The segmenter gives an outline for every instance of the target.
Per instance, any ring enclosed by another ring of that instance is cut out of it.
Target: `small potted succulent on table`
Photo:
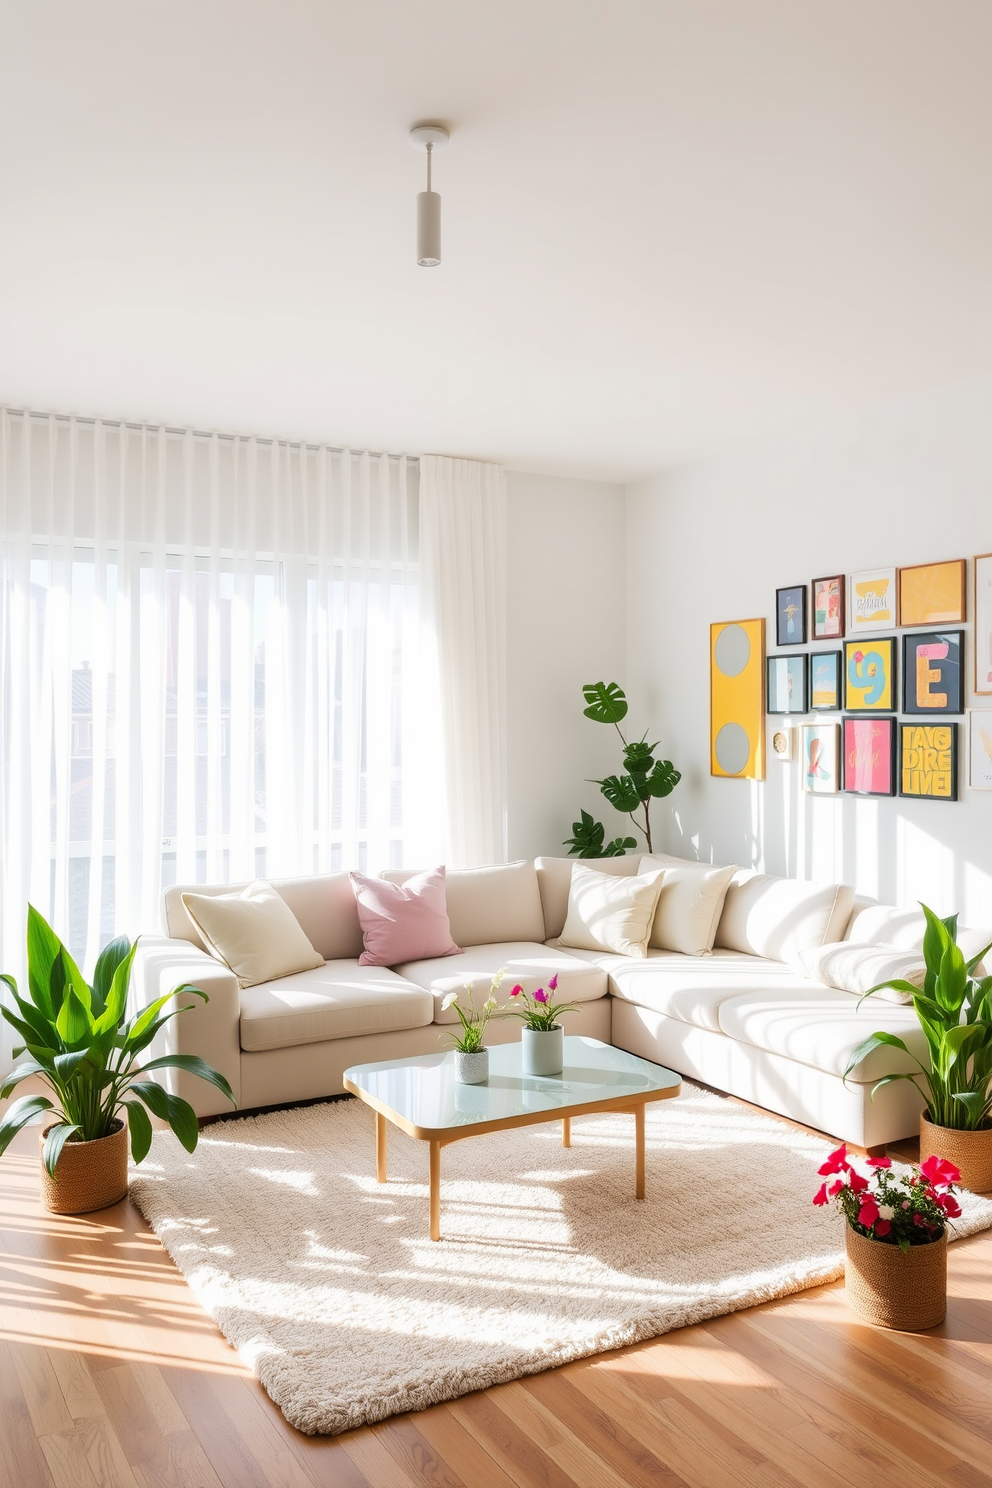
[[[817,1207],[836,1199],[846,1216],[846,1296],[852,1309],[874,1325],[915,1332],[939,1325],[946,1313],[946,1223],[962,1213],[952,1189],[961,1177],[955,1165],[933,1155],[907,1172],[893,1172],[889,1157],[867,1157],[864,1162],[872,1171],[867,1178],[851,1164],[844,1143],[817,1170],[825,1180],[812,1201]]]
[[[563,1040],[564,1031],[558,1019],[561,1014],[575,1010],[575,1005],[554,1002],[554,997],[558,984],[558,977],[556,972],[547,982],[547,989],[539,987],[531,994],[519,983],[511,991],[512,1002],[508,1009],[509,1014],[521,1018],[524,1023],[522,1034],[522,1072],[527,1075],[540,1076],[553,1076],[562,1072],[564,1060]]]
[[[468,985],[464,988],[465,1000],[458,991],[448,992],[442,1003],[442,1012],[453,1007],[461,1025],[461,1032],[448,1034],[454,1050],[455,1080],[462,1084],[481,1084],[489,1079],[489,1051],[484,1046],[484,1040],[489,1021],[498,1007],[498,990],[506,971],[505,966],[493,977],[486,1000],[481,1007],[476,1006],[474,989]]]

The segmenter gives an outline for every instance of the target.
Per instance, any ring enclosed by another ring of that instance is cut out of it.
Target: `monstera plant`
[[[595,781],[605,798],[616,810],[629,816],[635,830],[643,834],[648,852],[652,852],[651,801],[669,796],[682,777],[670,760],[655,759],[658,743],[648,743],[646,734],[641,738],[628,741],[620,727],[628,712],[628,704],[622,688],[616,683],[597,682],[583,687],[585,702],[584,715],[594,721],[616,727],[623,749],[623,772]],[[581,809],[579,820],[572,824],[573,836],[565,841],[570,854],[584,858],[620,856],[639,846],[634,836],[618,836],[607,842],[605,828],[586,811]]]

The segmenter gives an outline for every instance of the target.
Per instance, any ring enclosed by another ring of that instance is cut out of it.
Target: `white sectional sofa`
[[[578,1006],[563,1018],[568,1031],[605,1040],[720,1089],[861,1146],[872,1147],[915,1133],[921,1102],[907,1081],[888,1086],[872,1102],[871,1085],[903,1058],[890,1049],[868,1056],[845,1085],[841,1077],[854,1047],[877,1028],[899,1034],[922,1059],[926,1048],[912,1008],[873,999],[859,1007],[858,997],[813,980],[794,969],[798,952],[842,939],[915,951],[922,942],[922,915],[856,900],[848,886],[806,884],[740,870],[726,889],[711,953],[691,955],[653,945],[643,959],[560,946],[573,859],[543,858],[528,862],[447,873],[447,901],[452,935],[462,954],[384,968],[359,966],[363,938],[348,874],[274,882],[325,965],[244,990],[228,967],[209,954],[182,902],[182,885],[164,893],[165,935],[140,938],[131,994],[141,1006],[184,981],[202,988],[211,1001],[170,1021],[165,1032],[170,1050],[201,1055],[228,1077],[242,1110],[337,1094],[349,1065],[443,1050],[455,1013],[441,1008],[445,993],[469,983],[482,987],[505,965],[507,990],[517,981],[533,987],[557,972],[559,997]],[[210,1086],[179,1073],[172,1085],[203,1117],[230,1109]],[[616,876],[677,865],[681,860],[632,856],[586,864]],[[490,1024],[489,1043],[519,1038],[519,1020],[505,1017]],[[980,932],[961,932],[961,941],[972,955],[983,945]],[[230,893],[238,886],[208,887],[189,886],[195,893]]]

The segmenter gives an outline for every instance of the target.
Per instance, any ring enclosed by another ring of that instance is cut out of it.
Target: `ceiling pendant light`
[[[417,195],[417,262],[419,266],[432,267],[439,266],[441,259],[441,199],[439,194],[432,190],[432,158],[434,150],[442,148],[449,142],[449,131],[442,125],[429,123],[418,125],[411,129],[409,138],[412,148],[427,150],[427,189]]]

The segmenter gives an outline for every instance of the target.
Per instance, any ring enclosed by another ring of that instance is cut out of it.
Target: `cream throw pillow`
[[[657,866],[665,872],[649,942],[651,947],[697,956],[710,954],[729,885],[737,870],[735,865],[720,867],[663,855],[644,855],[639,866],[642,871]]]
[[[922,952],[897,951],[890,947],[856,945],[845,941],[827,944],[801,953],[800,960],[810,976],[830,986],[858,995],[863,995],[882,982],[895,979],[907,981],[918,988],[923,986],[926,970]],[[895,1004],[906,1004],[912,1001],[911,995],[893,988],[886,988],[875,995],[881,999]]]
[[[573,864],[565,926],[557,942],[559,946],[612,952],[631,957],[644,957],[664,875],[662,870],[620,878]]]
[[[263,881],[255,881],[239,894],[204,895],[186,892],[181,895],[184,907],[213,955],[233,971],[242,987],[249,987],[324,965],[324,960],[314,948],[286,903],[271,885]]]

